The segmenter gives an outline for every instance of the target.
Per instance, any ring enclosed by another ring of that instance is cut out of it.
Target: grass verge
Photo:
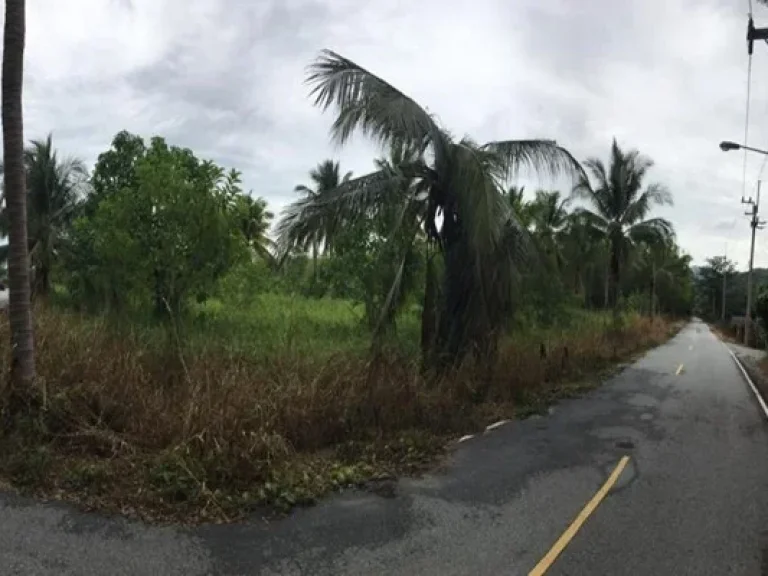
[[[24,493],[78,502],[81,506],[154,521],[217,522],[236,520],[255,510],[280,510],[312,502],[330,490],[421,470],[443,452],[450,437],[477,430],[495,419],[528,415],[565,396],[574,395],[593,385],[589,377],[669,338],[680,327],[665,320],[628,316],[620,330],[610,330],[600,317],[568,330],[519,335],[503,343],[497,367],[482,380],[470,364],[437,381],[421,377],[416,360],[393,350],[371,359],[354,352],[318,356],[274,351],[269,355],[213,347],[182,351],[171,341],[146,340],[142,333],[115,332],[106,322],[43,308],[35,314],[39,382],[25,397],[26,409],[9,411],[5,405],[0,450],[0,473]],[[0,324],[0,381],[8,382],[8,326]]]

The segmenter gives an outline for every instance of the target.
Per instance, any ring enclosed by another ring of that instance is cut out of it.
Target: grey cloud
[[[328,136],[330,117],[313,108],[303,84],[305,67],[321,48],[330,47],[383,75],[438,114],[448,129],[483,141],[496,138],[553,137],[581,159],[591,156],[607,157],[612,136],[657,160],[650,180],[667,183],[675,195],[676,205],[658,212],[674,221],[682,244],[699,261],[722,248],[724,238],[743,252],[742,228],[727,229],[723,223],[741,214],[741,156],[719,152],[717,142],[742,135],[746,53],[744,45],[745,5],[732,0],[593,0],[584,3],[571,0],[470,0],[406,2],[337,0],[278,0],[251,2],[227,0],[112,0],[108,11],[97,1],[103,20],[89,24],[96,29],[114,29],[129,16],[138,37],[144,32],[147,45],[124,41],[127,58],[118,65],[97,59],[102,47],[88,34],[77,38],[53,33],[68,28],[61,15],[48,21],[46,0],[28,0],[48,46],[32,52],[24,98],[28,137],[39,137],[52,130],[61,150],[93,162],[117,131],[124,128],[145,135],[160,134],[222,164],[243,170],[246,187],[267,198],[275,212],[293,198],[292,186],[305,180],[307,171],[324,157],[334,157],[358,174],[369,169],[376,147],[360,138],[341,150],[331,147]],[[763,72],[768,50],[756,46],[751,142],[768,141],[768,75]],[[54,68],[67,61],[50,55],[81,54],[85,46],[96,58],[83,72],[74,62],[66,73]],[[757,24],[768,25],[768,8],[755,8]],[[762,159],[749,158],[748,173],[752,183]]]

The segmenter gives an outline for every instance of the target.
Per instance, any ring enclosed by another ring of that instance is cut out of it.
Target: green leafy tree
[[[285,249],[312,239],[326,222],[342,223],[355,220],[380,205],[394,205],[405,213],[412,208],[419,212],[428,241],[440,250],[444,266],[439,310],[429,311],[430,304],[425,296],[423,323],[431,315],[437,319],[437,329],[429,348],[439,367],[455,363],[471,351],[486,357],[494,355],[499,334],[511,316],[514,278],[524,257],[524,231],[505,198],[502,184],[522,166],[545,172],[579,174],[581,167],[567,151],[548,140],[498,141],[480,145],[467,138],[456,140],[420,105],[386,81],[350,60],[330,51],[325,51],[311,67],[308,81],[312,86],[316,104],[324,109],[334,106],[337,114],[331,130],[337,142],[344,143],[357,130],[386,146],[399,142],[419,152],[419,159],[397,173],[381,169],[342,184],[320,201],[310,198],[295,203],[286,210],[278,229],[281,246]],[[392,184],[404,176],[416,181],[405,201],[391,192],[399,187]]]
[[[762,325],[764,331],[768,325],[768,286],[763,286],[758,293],[755,302],[755,315]]]
[[[132,298],[140,302],[151,301],[159,317],[182,314],[188,297],[194,294],[205,295],[219,278],[244,254],[245,245],[237,207],[241,204],[238,172],[226,172],[211,162],[198,160],[190,150],[167,145],[163,139],[155,137],[132,168],[131,184],[116,190],[109,190],[97,204],[93,217],[80,220],[75,232],[86,247],[85,269],[98,283],[95,290],[114,290],[106,295],[106,300]]]
[[[692,291],[690,263],[690,256],[681,253],[673,238],[667,238],[666,241],[642,245],[637,252],[635,260],[635,272],[634,287],[639,290],[643,289],[642,284],[646,284],[648,301],[646,309],[650,316],[654,316],[658,311],[682,315],[690,312],[692,303]]]
[[[581,209],[579,213],[591,227],[606,239],[610,247],[609,286],[609,298],[614,310],[618,311],[622,269],[633,247],[642,242],[658,242],[673,234],[672,224],[664,218],[647,218],[653,207],[672,203],[672,197],[668,190],[660,184],[651,184],[644,188],[642,182],[653,164],[651,160],[642,156],[636,150],[622,151],[614,138],[612,146],[610,164],[607,168],[601,160],[592,157],[584,163],[592,175],[594,184],[584,174],[572,192],[575,197],[586,199],[591,205],[591,209]]]
[[[724,256],[716,256],[707,259],[705,265],[698,269],[696,284],[696,295],[695,312],[704,317],[713,320],[720,318],[724,299],[726,303],[726,318],[734,313],[742,316],[745,310],[746,294],[746,289],[740,290],[737,296],[733,290],[740,285],[733,281],[737,278],[735,263]],[[723,291],[723,277],[726,277],[726,292]]]
[[[93,193],[89,197],[88,207],[92,212],[101,200],[124,189],[134,189],[137,184],[136,168],[138,163],[146,154],[146,146],[142,137],[123,130],[114,136],[109,150],[99,155],[92,176]]]

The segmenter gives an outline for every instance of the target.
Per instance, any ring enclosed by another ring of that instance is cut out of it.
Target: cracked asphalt
[[[391,498],[355,490],[334,496],[314,507],[297,511],[287,518],[269,523],[256,518],[247,523],[186,529],[150,527],[120,519],[80,513],[65,505],[38,503],[7,494],[0,497],[0,574],[39,575],[254,575],[467,575],[528,574],[598,490],[624,454],[631,458],[615,485],[549,569],[552,575],[768,575],[768,423],[729,353],[703,323],[693,321],[667,344],[654,350],[585,397],[559,403],[548,416],[512,422],[462,443],[439,469],[423,478],[399,480]]]

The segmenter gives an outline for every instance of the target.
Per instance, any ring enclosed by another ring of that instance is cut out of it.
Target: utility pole
[[[724,256],[723,279],[722,293],[721,306],[721,322],[724,323],[726,318],[726,294],[727,262],[727,256]]]
[[[747,306],[745,318],[744,344],[749,346],[751,329],[752,295],[752,278],[754,255],[755,235],[758,228],[762,230],[766,222],[758,220],[758,215],[760,196],[761,181],[758,180],[756,199],[754,202],[751,197],[747,200],[742,199],[742,203],[751,204],[752,208],[750,212],[744,214],[751,217],[750,223],[751,231],[751,242],[748,275],[747,298]]]

